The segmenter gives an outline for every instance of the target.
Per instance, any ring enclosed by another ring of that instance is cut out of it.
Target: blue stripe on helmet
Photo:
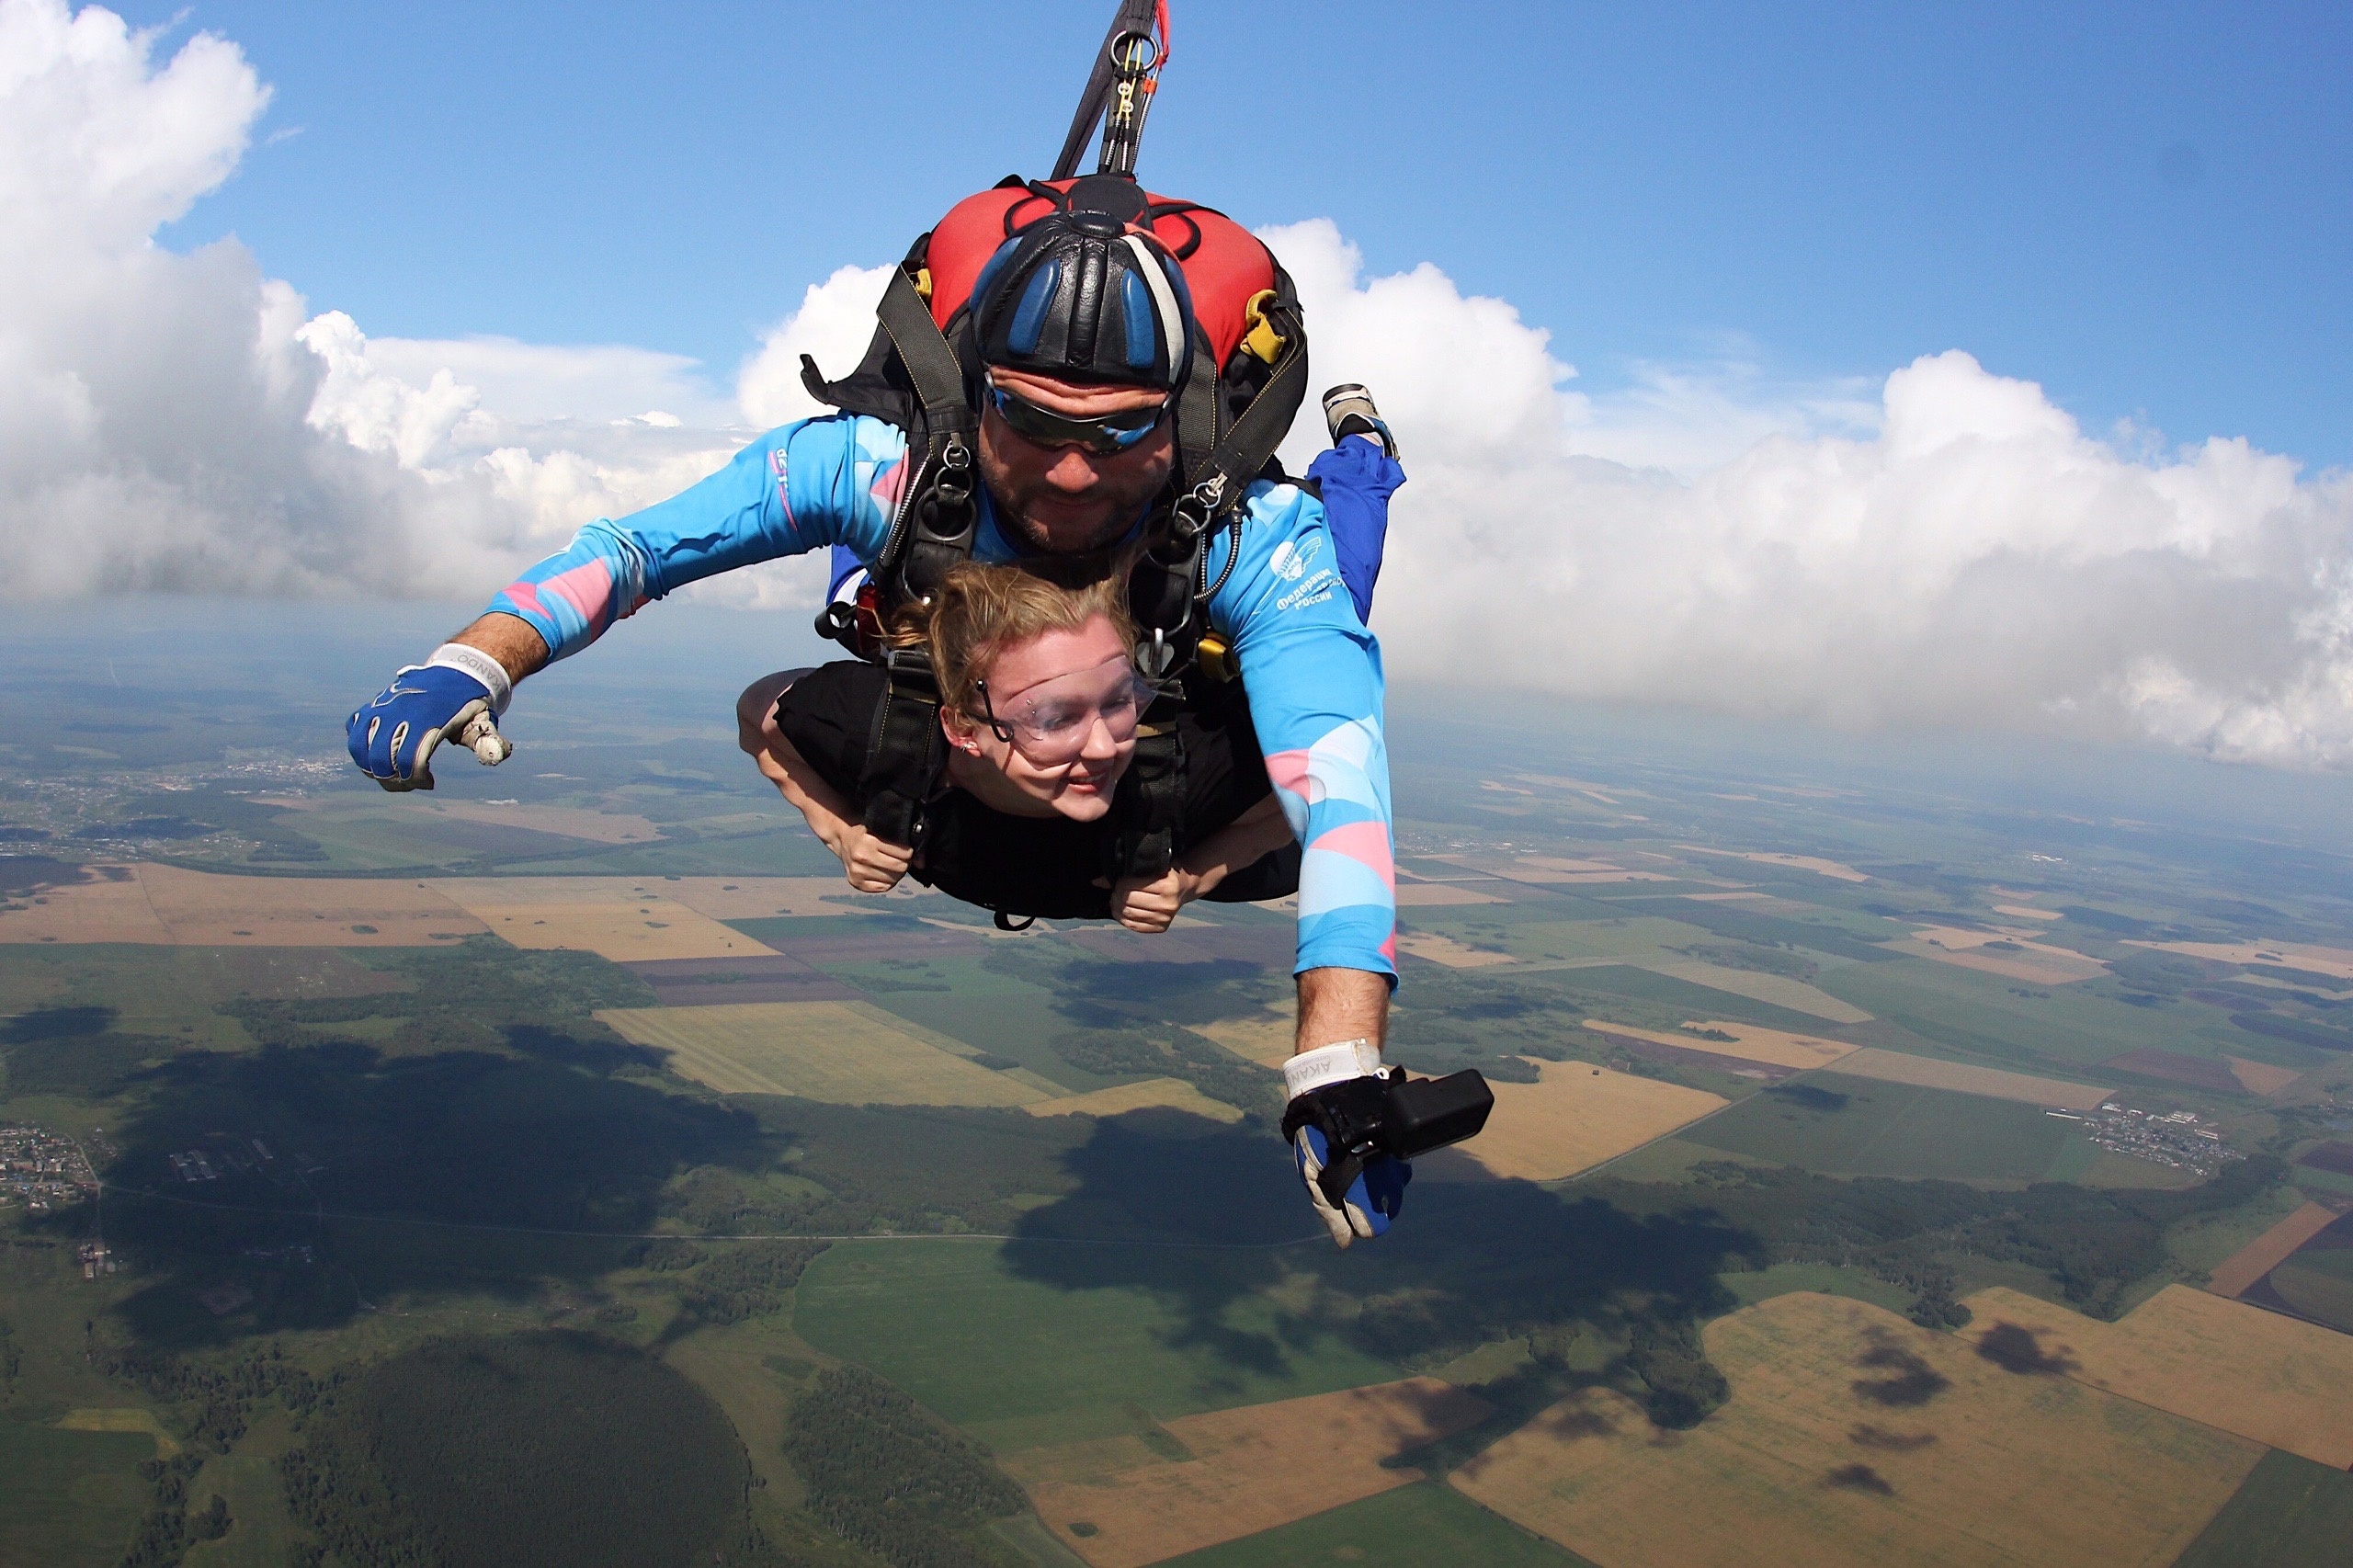
[[[1141,276],[1131,268],[1121,273],[1121,300],[1125,331],[1126,359],[1130,368],[1141,372],[1153,367],[1157,342],[1156,313],[1150,290]]]
[[[1028,356],[1036,353],[1050,310],[1058,290],[1062,272],[1060,258],[1054,258],[1040,268],[1029,280],[1007,335],[1007,347],[1015,354]]]
[[[976,309],[988,299],[994,283],[1006,263],[1020,246],[1023,238],[1017,234],[1002,243],[981,270],[968,297]]]

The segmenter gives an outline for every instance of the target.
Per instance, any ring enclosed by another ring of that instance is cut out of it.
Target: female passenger
[[[920,631],[939,682],[946,760],[926,810],[923,846],[915,850],[884,842],[865,829],[858,783],[886,676],[879,666],[851,660],[768,678],[745,693],[745,724],[757,713],[757,763],[843,865],[855,890],[885,892],[907,873],[953,897],[1016,915],[1114,919],[1140,933],[1165,931],[1182,904],[1198,898],[1249,902],[1295,892],[1299,858],[1237,693],[1209,719],[1189,706],[1171,705],[1154,718],[1177,727],[1186,765],[1173,867],[1159,878],[1114,877],[1116,845],[1140,804],[1129,776],[1144,715],[1156,696],[1134,673],[1123,574],[1082,589],[1063,588],[1016,567],[965,562],[949,572]]]

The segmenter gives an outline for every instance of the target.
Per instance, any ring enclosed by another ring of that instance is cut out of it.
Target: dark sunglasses
[[[1170,403],[1089,418],[1074,418],[1054,414],[990,382],[989,389],[996,412],[1016,434],[1041,447],[1076,445],[1098,455],[1110,456],[1130,449],[1152,434],[1167,412]]]

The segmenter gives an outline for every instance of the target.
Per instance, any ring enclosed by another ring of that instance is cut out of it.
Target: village
[[[0,1208],[21,1203],[29,1213],[41,1214],[80,1200],[96,1187],[95,1176],[82,1146],[71,1138],[28,1123],[0,1126]]]
[[[2083,1122],[2090,1141],[2099,1148],[2131,1158],[2147,1161],[2205,1177],[2245,1155],[2224,1146],[2222,1131],[2210,1121],[2188,1110],[2160,1113],[2128,1108],[2109,1100],[2091,1112],[2052,1111],[2050,1115]]]

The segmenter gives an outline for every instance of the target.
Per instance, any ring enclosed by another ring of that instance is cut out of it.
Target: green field
[[[2353,1334],[2353,1247],[2317,1248],[2308,1244],[2267,1277],[2271,1290],[2298,1312],[2346,1334]]]
[[[1191,1249],[1086,1248],[1086,1256],[1104,1258],[1103,1273],[1144,1282],[1067,1290],[1022,1277],[1002,1244],[908,1240],[835,1246],[809,1268],[798,1290],[795,1331],[822,1350],[871,1367],[949,1420],[974,1428],[1000,1447],[1020,1446],[991,1426],[1050,1416],[1063,1441],[1085,1437],[1124,1404],[1140,1406],[1161,1418],[1390,1381],[1399,1369],[1347,1346],[1247,1285],[1271,1274],[1267,1255]],[[1133,1418],[1121,1416],[1108,1430],[1127,1430]]]
[[[1887,964],[1849,966],[1825,971],[1817,983],[1821,988],[1963,1058],[2063,1065],[2077,1070],[2135,1049],[2155,1047],[2202,1058],[2216,1058],[2227,1051],[2245,1056],[2265,1056],[2217,1010],[2186,1000],[2151,1007],[2127,1006],[2092,988],[2101,982],[2065,985],[2032,985],[1932,960],[1906,957]]]
[[[1588,1561],[1506,1522],[1439,1482],[1425,1482],[1387,1492],[1273,1530],[1167,1560],[1160,1568],[1286,1568],[1312,1562],[1363,1562],[1381,1568],[1579,1568]]]
[[[51,1430],[32,1411],[0,1415],[0,1568],[110,1568],[119,1558],[149,1501],[151,1487],[137,1472],[140,1462],[155,1458],[155,1439],[144,1434]]]
[[[199,1544],[186,1556],[184,1568],[278,1568],[287,1562],[295,1539],[287,1515],[278,1472],[272,1458],[251,1454],[234,1454],[211,1458],[190,1487],[190,1499],[199,1511],[209,1506],[208,1497],[214,1493],[225,1497],[233,1522],[230,1532],[219,1540]]]
[[[2040,1108],[1972,1096],[1847,1077],[1824,1071],[1750,1097],[1679,1135],[1686,1141],[1759,1160],[1835,1174],[1885,1176],[1915,1179],[2037,1180],[2047,1175],[2067,1146],[2070,1124],[2045,1115]]]
[[[924,973],[948,987],[945,991],[880,989],[871,992],[877,1004],[900,1017],[1019,1064],[1075,1092],[1090,1092],[1119,1081],[1073,1066],[1052,1051],[1046,1041],[1073,1026],[1056,1008],[1052,993],[1024,981],[992,971],[977,957],[933,960],[924,966]],[[856,984],[865,984],[875,965],[828,965],[829,969]]]
[[[1538,971],[1525,977],[1529,983],[1646,1003],[1676,1014],[1674,1020],[1722,1019],[1817,1036],[1828,1027],[1823,1017],[1629,965],[1602,966]]]
[[[2353,1551],[2353,1476],[2278,1449],[2266,1454],[2232,1498],[2172,1568],[2343,1568]]]

